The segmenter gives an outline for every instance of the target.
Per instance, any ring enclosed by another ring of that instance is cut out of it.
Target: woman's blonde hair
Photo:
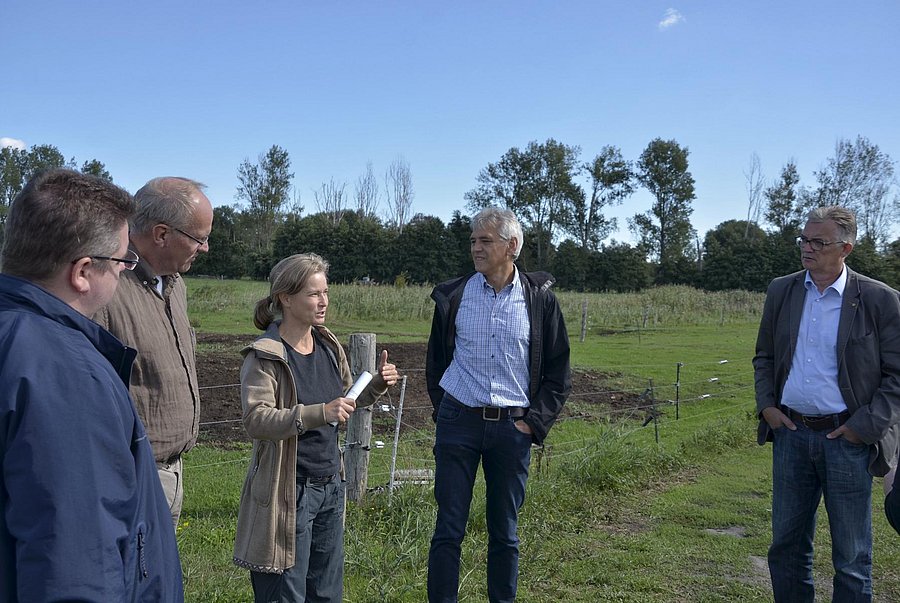
[[[256,303],[254,315],[254,323],[257,328],[264,331],[282,312],[282,307],[280,299],[281,294],[294,295],[304,287],[311,276],[317,273],[327,274],[329,265],[321,256],[313,253],[292,255],[278,262],[272,269],[269,276],[270,288],[270,294]]]

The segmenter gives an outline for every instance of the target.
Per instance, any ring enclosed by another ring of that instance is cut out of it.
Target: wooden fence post
[[[582,303],[581,326],[580,342],[584,342],[585,340],[587,328],[588,302],[585,298]]]
[[[344,457],[346,480],[346,494],[349,500],[360,502],[363,498],[367,489],[368,461],[372,430],[372,414],[371,407],[363,409],[359,408],[350,416],[347,424],[346,441],[346,449]],[[350,335],[350,346],[349,360],[351,372],[354,379],[365,370],[375,375],[376,369],[376,336],[372,333],[358,333]]]

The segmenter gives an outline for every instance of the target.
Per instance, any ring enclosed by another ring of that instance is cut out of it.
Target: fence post
[[[677,362],[676,365],[675,399],[676,413],[676,420],[680,419],[680,371],[683,364],[682,362]]]
[[[581,326],[580,342],[584,342],[586,337],[587,323],[587,319],[588,301],[583,299],[582,305]]]
[[[389,484],[389,504],[392,499],[393,492],[395,487],[395,479],[396,463],[400,432],[404,400],[407,382],[407,376],[403,375],[402,380],[396,417],[393,447],[391,460]]]
[[[367,489],[368,461],[372,432],[372,416],[371,407],[362,409],[358,408],[351,416],[347,423],[346,450],[344,457],[347,485],[346,489],[347,499],[360,503]],[[354,378],[364,371],[376,373],[376,336],[372,333],[356,333],[350,335],[350,349],[349,360],[351,372]]]

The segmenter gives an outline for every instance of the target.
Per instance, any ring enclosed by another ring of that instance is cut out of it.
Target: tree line
[[[689,168],[689,150],[674,140],[653,139],[635,160],[626,159],[619,148],[607,144],[591,159],[582,159],[581,148],[550,139],[512,148],[477,174],[474,187],[464,195],[465,208],[472,215],[487,205],[507,206],[520,218],[527,239],[519,264],[522,269],[553,271],[561,288],[588,291],[636,291],[655,284],[689,284],[709,290],[742,289],[762,291],[773,277],[799,269],[799,252],[795,242],[809,208],[840,203],[856,211],[860,229],[857,245],[847,262],[852,268],[896,286],[900,283],[900,239],[890,241],[900,208],[893,160],[862,135],[854,140],[839,139],[833,155],[814,174],[815,186],[803,185],[794,159],[786,161],[777,179],[766,181],[755,153],[745,174],[747,217],[725,221],[700,237],[691,223],[696,184]],[[276,260],[296,252],[315,251],[330,260],[333,282],[434,283],[471,270],[469,254],[470,216],[457,209],[446,225],[440,218],[411,211],[415,195],[410,166],[402,156],[394,159],[379,178],[370,162],[352,187],[331,178],[312,193],[316,211],[306,214],[295,189],[289,152],[275,144],[253,162],[246,158],[237,168],[238,184],[233,205],[216,207],[209,253],[199,256],[192,273],[235,278],[265,278]],[[8,147],[0,150],[0,229],[10,202],[32,174],[45,167],[64,166],[79,169],[74,158],[68,160],[52,145],[36,145],[27,150]],[[626,219],[636,244],[608,240],[619,224],[605,213],[613,206],[621,204],[642,186],[653,196],[651,207]],[[83,162],[80,170],[112,180],[103,163],[95,159]]]

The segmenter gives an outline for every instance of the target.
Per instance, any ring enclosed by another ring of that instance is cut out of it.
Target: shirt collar
[[[514,288],[521,285],[519,274],[517,267],[514,263],[513,265],[514,271],[512,281],[508,285],[504,287],[501,291],[506,289],[507,287]],[[490,288],[493,292],[493,287],[488,283],[484,275],[480,272],[476,272],[475,277],[480,284],[481,288]]]
[[[847,267],[844,265],[840,274],[836,280],[832,284],[828,286],[823,294],[829,289],[833,289],[837,293],[839,297],[842,297],[846,286],[847,278]],[[811,287],[815,287],[815,284],[812,279],[808,270],[806,272],[804,283],[808,291]]]

